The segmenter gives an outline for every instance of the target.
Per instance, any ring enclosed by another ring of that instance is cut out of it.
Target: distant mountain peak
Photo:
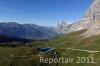
[[[57,24],[60,26],[60,25],[63,26],[67,26],[68,24],[69,23],[63,21]]]

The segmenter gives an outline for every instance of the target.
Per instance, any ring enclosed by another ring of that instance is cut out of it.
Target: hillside
[[[72,33],[62,35],[52,40],[50,40],[51,47],[52,46],[56,47],[61,48],[59,47],[63,48],[68,48],[66,47],[70,48],[68,47],[77,48],[82,48],[85,49],[83,48],[88,49],[93,49],[94,47],[94,49],[99,46],[100,40],[100,35],[97,35],[89,37],[85,37],[81,35],[83,33],[88,30],[79,30],[81,31],[71,32]],[[62,46],[63,46],[64,47],[62,47]]]
[[[32,44],[29,44],[35,41],[37,40],[28,39],[24,39],[13,37],[8,36],[0,35],[0,46],[5,47],[14,47],[26,45],[28,45],[27,46]],[[27,43],[28,43],[28,44],[27,44]]]
[[[90,57],[90,56],[94,57],[95,60],[93,61],[96,63],[81,63],[77,64],[79,63],[66,64],[60,63],[62,64],[59,66],[63,66],[61,65],[66,66],[68,65],[69,66],[100,66],[99,62],[100,64],[100,35],[98,35],[92,36],[87,38],[82,36],[81,34],[85,31],[87,30],[80,30],[82,31],[78,31],[74,32],[64,35],[57,37],[57,38],[50,41],[50,46],[53,47],[60,49],[58,50],[61,51],[62,57],[74,57],[75,58],[79,56],[82,57]]]
[[[36,48],[33,47],[50,47],[58,49],[61,56],[61,57],[65,57],[66,58],[71,57],[75,58],[74,62],[72,63],[59,63],[59,66],[100,66],[100,47],[99,49],[100,43],[100,35],[98,35],[86,38],[86,37],[81,36],[81,34],[85,31],[87,30],[82,30],[80,31],[73,32],[65,35],[62,35],[51,40],[48,41],[50,42],[43,41],[39,41],[31,42],[34,44],[32,48],[32,45],[31,47],[27,47],[23,46],[13,48],[9,47],[3,48],[1,46],[0,51],[0,55],[8,59],[12,60],[12,62],[10,61],[8,61],[1,57],[0,57],[3,61],[4,59],[5,61],[1,63],[1,66],[2,66],[2,64],[6,65],[4,66],[10,66],[12,64],[15,66],[21,66],[19,65],[30,66],[36,66],[33,64],[39,64],[39,58],[37,54],[38,52]],[[77,59],[76,58],[79,57],[91,57],[89,58],[93,57],[94,59],[94,63],[76,63]],[[21,57],[15,58],[11,57],[12,54],[16,56],[20,56]],[[16,59],[19,61],[15,61],[11,59]],[[25,59],[23,60],[25,61],[21,61],[21,58]],[[49,66],[45,64],[45,65],[42,66]],[[48,54],[45,56],[49,56]],[[23,57],[21,56],[25,56],[26,57]],[[3,64],[6,63],[8,64]],[[50,66],[52,66],[51,64]],[[3,52],[5,53],[2,53]],[[34,65],[31,65],[32,64]]]

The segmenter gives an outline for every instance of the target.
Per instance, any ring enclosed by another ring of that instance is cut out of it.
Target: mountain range
[[[40,26],[33,24],[19,24],[15,22],[11,22],[5,23],[7,22],[0,23],[0,34],[4,34],[3,35],[15,37],[29,39],[49,39],[55,37],[60,34],[66,34],[76,31],[78,31],[86,29],[86,31],[80,35],[83,35],[81,36],[89,37],[91,36],[100,34],[100,0],[94,0],[93,2],[84,16],[81,20],[73,23],[69,24],[66,22],[64,22],[58,23],[57,27],[53,28],[55,27],[46,27]]]
[[[40,26],[33,24],[19,24],[15,22],[7,22],[9,23],[4,22],[2,23],[0,23],[0,33],[1,35],[14,37],[28,39],[49,39],[58,35],[56,31],[54,31],[54,29],[50,27],[46,27]]]

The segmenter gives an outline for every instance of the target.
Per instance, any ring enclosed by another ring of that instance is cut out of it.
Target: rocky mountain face
[[[2,23],[0,23],[0,34],[3,35],[1,34],[8,36],[21,38],[30,39],[49,39],[58,35],[54,30],[53,28],[48,27],[44,27],[33,24],[20,24],[13,22],[4,23],[6,22]]]
[[[90,6],[89,10],[85,16],[86,19],[89,19],[89,23],[90,23],[87,29],[88,29],[87,32],[86,31],[83,35],[87,37],[94,35],[96,35],[100,34],[100,0],[94,0],[93,4]]]
[[[83,35],[87,37],[100,34],[100,0],[94,0],[92,4],[84,16],[83,19],[82,19],[79,21],[71,24],[63,25],[63,23],[65,24],[67,23],[63,22],[61,24],[57,26],[56,31],[58,31],[60,33],[64,34],[65,33],[69,33],[75,31],[84,30],[82,29],[87,29],[87,31],[86,32],[81,35]]]
[[[62,23],[58,23],[58,26],[54,29],[59,33],[57,34],[62,34],[66,32],[69,28],[67,28],[68,26],[67,22],[60,22]]]

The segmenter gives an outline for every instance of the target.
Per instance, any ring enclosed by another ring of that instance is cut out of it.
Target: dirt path
[[[96,53],[100,51],[96,51],[88,50],[78,49],[68,48],[68,50],[72,50],[83,51],[90,53]]]

